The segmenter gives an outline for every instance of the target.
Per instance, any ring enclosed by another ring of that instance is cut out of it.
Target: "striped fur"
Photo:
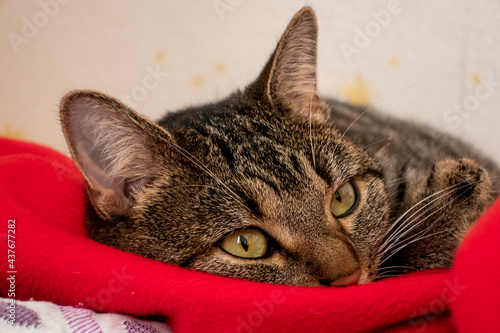
[[[317,27],[314,12],[305,7],[293,18],[260,76],[246,90],[236,92],[222,101],[169,113],[156,124],[110,97],[94,91],[70,92],[61,103],[62,127],[72,154],[87,183],[89,200],[87,221],[90,237],[101,243],[157,260],[189,268],[237,278],[282,284],[314,286],[334,284],[361,270],[360,283],[367,283],[390,275],[451,265],[456,246],[478,216],[498,194],[500,171],[493,163],[462,142],[429,128],[394,119],[379,113],[331,100],[320,100],[316,93]],[[220,248],[221,239],[237,230],[248,227],[259,228],[269,237],[270,253],[259,259],[245,259],[232,256]],[[336,219],[330,212],[330,203],[336,190],[347,181],[353,183],[358,192],[358,201],[352,214]]]

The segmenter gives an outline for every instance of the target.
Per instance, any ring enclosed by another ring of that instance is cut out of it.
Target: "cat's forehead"
[[[184,111],[171,118],[171,123],[166,126],[176,139],[177,143],[193,155],[206,166],[214,170],[222,170],[225,178],[240,178],[255,179],[265,183],[277,193],[307,187],[314,176],[321,175],[328,184],[345,181],[356,170],[356,166],[364,156],[351,143],[336,132],[331,126],[292,116],[275,110],[271,111],[262,106],[245,103],[223,102]]]
[[[290,187],[297,187],[307,176],[307,171],[310,167],[312,160],[305,141],[297,131],[290,128],[286,128],[279,122],[233,114],[227,117],[214,117],[209,121],[200,123],[189,129],[178,132],[179,138],[184,141],[185,148],[196,156],[202,162],[214,169],[219,169],[218,166],[224,166],[223,170],[229,171],[226,176],[253,178],[261,180],[278,192]],[[189,142],[196,142],[196,146],[188,143]]]
[[[316,140],[336,142],[339,136],[331,126],[322,126],[299,117],[292,117],[284,110],[273,110],[268,106],[249,101],[241,101],[241,99],[229,99],[215,104],[209,104],[194,108],[187,109],[166,117],[160,124],[174,134],[213,138],[225,141],[235,147],[251,143],[263,143],[274,144],[278,146],[292,146],[296,150],[308,149],[308,142],[312,137]]]
[[[240,158],[246,157],[255,160],[266,157],[271,160],[276,156],[284,156],[311,155],[309,140],[312,135],[318,140],[317,130],[310,133],[308,124],[298,119],[293,119],[280,113],[272,114],[262,106],[228,103],[220,103],[182,112],[180,117],[174,123],[170,132],[180,140],[179,144],[189,147],[191,142],[203,143],[207,148],[215,148],[210,153],[215,154],[219,153],[224,154],[239,155]],[[323,135],[322,140],[333,140],[333,136]]]

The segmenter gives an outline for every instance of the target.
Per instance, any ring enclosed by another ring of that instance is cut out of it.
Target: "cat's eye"
[[[357,193],[355,187],[350,181],[343,184],[335,193],[331,202],[330,207],[331,213],[337,218],[343,217],[349,215],[354,209],[356,205],[357,201]]]
[[[249,228],[239,230],[225,237],[221,243],[221,247],[227,252],[235,256],[243,258],[260,258],[266,255],[268,251],[268,243],[267,238],[259,229]]]

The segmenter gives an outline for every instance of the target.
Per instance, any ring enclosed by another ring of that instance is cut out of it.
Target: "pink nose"
[[[343,286],[357,285],[361,275],[361,269],[358,269],[358,270],[351,274],[347,276],[342,277],[332,282],[331,285],[336,287]]]

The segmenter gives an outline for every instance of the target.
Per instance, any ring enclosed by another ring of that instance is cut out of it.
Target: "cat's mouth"
[[[342,277],[336,280],[331,283],[331,286],[338,287],[343,287],[348,286],[357,285],[361,282],[359,282],[362,275],[362,272],[360,268],[353,273],[347,276]]]
[[[335,287],[342,287],[366,284],[370,283],[374,281],[377,274],[377,270],[372,269],[379,266],[372,263],[364,266],[362,262],[358,269],[349,275],[341,277],[331,283],[330,286]]]

